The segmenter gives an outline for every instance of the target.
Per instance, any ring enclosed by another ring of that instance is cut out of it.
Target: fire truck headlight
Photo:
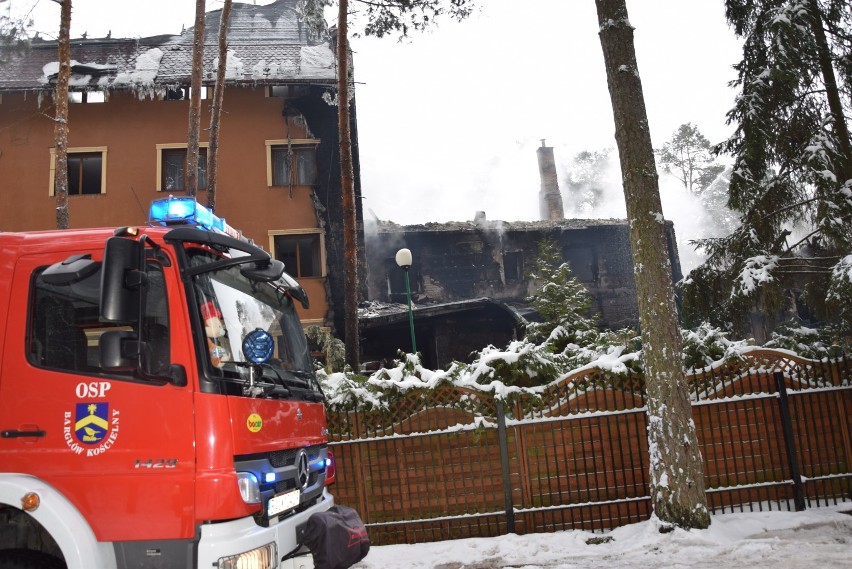
[[[266,569],[279,566],[277,556],[277,550],[275,542],[271,542],[261,547],[236,555],[220,558],[216,565],[217,569]]]
[[[253,473],[247,472],[238,472],[237,474],[239,490],[243,500],[247,503],[252,504],[260,503],[261,499],[259,483],[257,478]]]

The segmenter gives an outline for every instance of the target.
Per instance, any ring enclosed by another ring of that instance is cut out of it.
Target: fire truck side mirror
[[[140,358],[139,353],[145,354],[149,351],[149,346],[139,341],[136,333],[124,330],[112,330],[103,333],[99,340],[99,351],[101,368],[108,372],[125,372],[138,370],[145,378],[166,380],[176,386],[181,387],[187,385],[187,378],[185,369],[182,365],[174,364],[169,365],[167,373],[152,373],[144,369],[139,369]]]
[[[117,372],[118,371],[131,371],[136,370],[138,363],[138,342],[136,334],[132,332],[120,330],[104,332],[101,336],[99,342],[99,346],[101,366],[104,370]]]
[[[240,270],[244,277],[254,280],[264,282],[273,282],[280,279],[285,269],[284,263],[278,260],[271,259],[267,262],[259,262],[243,265]]]
[[[141,286],[145,281],[145,275],[139,262],[143,257],[143,243],[123,237],[111,237],[106,243],[102,268],[100,308],[100,318],[102,322],[134,323],[138,321],[140,314]]]

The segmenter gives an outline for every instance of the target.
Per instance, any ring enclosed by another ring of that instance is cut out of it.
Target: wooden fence
[[[640,375],[611,376],[593,368],[572,375],[545,390],[540,397],[525,396],[503,402],[484,392],[454,387],[409,392],[386,409],[368,409],[328,414],[338,475],[333,491],[337,502],[355,507],[367,524],[374,544],[406,543],[574,529],[600,531],[648,519],[651,513],[644,382]],[[852,500],[852,367],[847,357],[826,361],[805,360],[785,352],[757,349],[746,354],[745,361],[688,374],[694,418],[703,458],[708,504],[713,512],[794,509]]]

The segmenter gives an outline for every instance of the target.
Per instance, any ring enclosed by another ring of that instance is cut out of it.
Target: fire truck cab
[[[324,404],[294,302],[308,303],[304,291],[282,265],[191,198],[172,198],[151,204],[149,227],[0,233],[0,568],[122,569],[127,568],[265,569],[295,566],[294,560],[281,561],[299,546],[299,532],[311,515],[334,505],[327,487],[334,479]],[[298,565],[310,564],[310,557],[301,557]]]

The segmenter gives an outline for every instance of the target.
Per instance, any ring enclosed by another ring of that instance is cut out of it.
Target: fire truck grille
[[[286,450],[273,452],[268,455],[268,460],[272,466],[278,468],[286,466],[292,466],[294,463],[300,449],[290,449]]]
[[[267,457],[270,463],[273,467],[278,468],[294,465],[300,449],[288,449],[286,450],[270,452]],[[325,445],[319,446],[309,447],[305,449],[307,451],[309,460],[312,461],[316,460],[319,456],[321,451],[326,448]]]

